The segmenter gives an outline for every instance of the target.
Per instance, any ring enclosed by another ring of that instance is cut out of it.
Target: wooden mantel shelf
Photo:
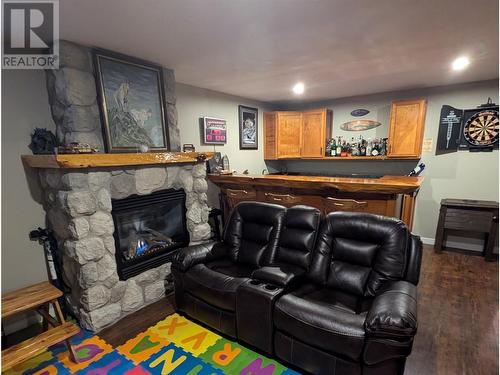
[[[69,154],[47,155],[22,155],[21,158],[26,165],[33,168],[60,168],[71,169],[94,168],[119,167],[150,165],[177,164],[197,163],[213,158],[214,152],[163,152],[161,153],[116,153],[106,154],[102,153],[88,154]]]

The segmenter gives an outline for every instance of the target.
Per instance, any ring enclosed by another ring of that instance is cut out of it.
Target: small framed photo
[[[212,174],[220,174],[224,169],[223,160],[222,156],[220,152],[214,152],[214,157],[207,161],[207,173]]]
[[[258,149],[258,109],[250,107],[239,105],[239,131],[240,149]]]
[[[223,145],[227,143],[227,127],[226,120],[222,119],[207,117],[203,117],[203,140],[205,144]]]
[[[183,152],[195,152],[195,146],[192,144],[183,144]]]

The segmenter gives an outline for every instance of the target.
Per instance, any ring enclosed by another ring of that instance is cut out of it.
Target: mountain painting
[[[122,152],[126,151],[133,152],[148,150],[157,151],[168,149],[163,102],[163,83],[161,67],[142,62],[105,55],[97,52],[94,57],[96,64],[101,103],[101,110],[103,114],[107,147],[109,152]]]

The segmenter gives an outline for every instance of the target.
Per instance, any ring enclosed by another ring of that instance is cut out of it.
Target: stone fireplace
[[[76,170],[56,169],[41,169],[39,174],[44,193],[44,208],[47,214],[47,224],[55,233],[62,257],[64,281],[72,290],[66,297],[69,305],[84,327],[96,331],[120,319],[121,317],[161,298],[173,287],[168,278],[170,271],[169,257],[160,257],[160,264],[125,279],[119,276],[116,259],[122,256],[115,240],[116,230],[112,215],[113,203],[130,197],[155,196],[155,192],[167,191],[185,195],[185,224],[189,234],[190,241],[194,243],[208,239],[210,235],[210,227],[208,223],[207,188],[205,163],[198,163],[193,165],[157,166]],[[178,242],[183,242],[183,238],[177,238]]]
[[[210,227],[208,223],[207,188],[205,164],[199,155],[179,153],[156,154],[35,155],[22,157],[29,167],[38,168],[40,183],[43,189],[43,206],[46,213],[47,226],[54,231],[58,244],[65,282],[72,290],[65,295],[70,308],[85,328],[97,331],[136,310],[163,297],[173,287],[169,280],[171,251],[190,242],[199,242],[210,238]],[[56,128],[57,139],[60,143],[77,142],[88,143],[99,148],[103,152],[103,141],[90,48],[65,41],[60,41],[60,70],[46,70],[49,103]],[[179,130],[177,126],[177,119],[174,72],[164,68],[165,105],[171,151],[180,151]],[[130,211],[123,215],[123,209]]]

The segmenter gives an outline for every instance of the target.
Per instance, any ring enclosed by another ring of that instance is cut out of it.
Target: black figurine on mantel
[[[32,150],[33,154],[37,155],[38,154],[54,154],[57,144],[56,137],[51,131],[44,128],[35,128],[34,132],[31,136],[31,142],[28,147]]]

